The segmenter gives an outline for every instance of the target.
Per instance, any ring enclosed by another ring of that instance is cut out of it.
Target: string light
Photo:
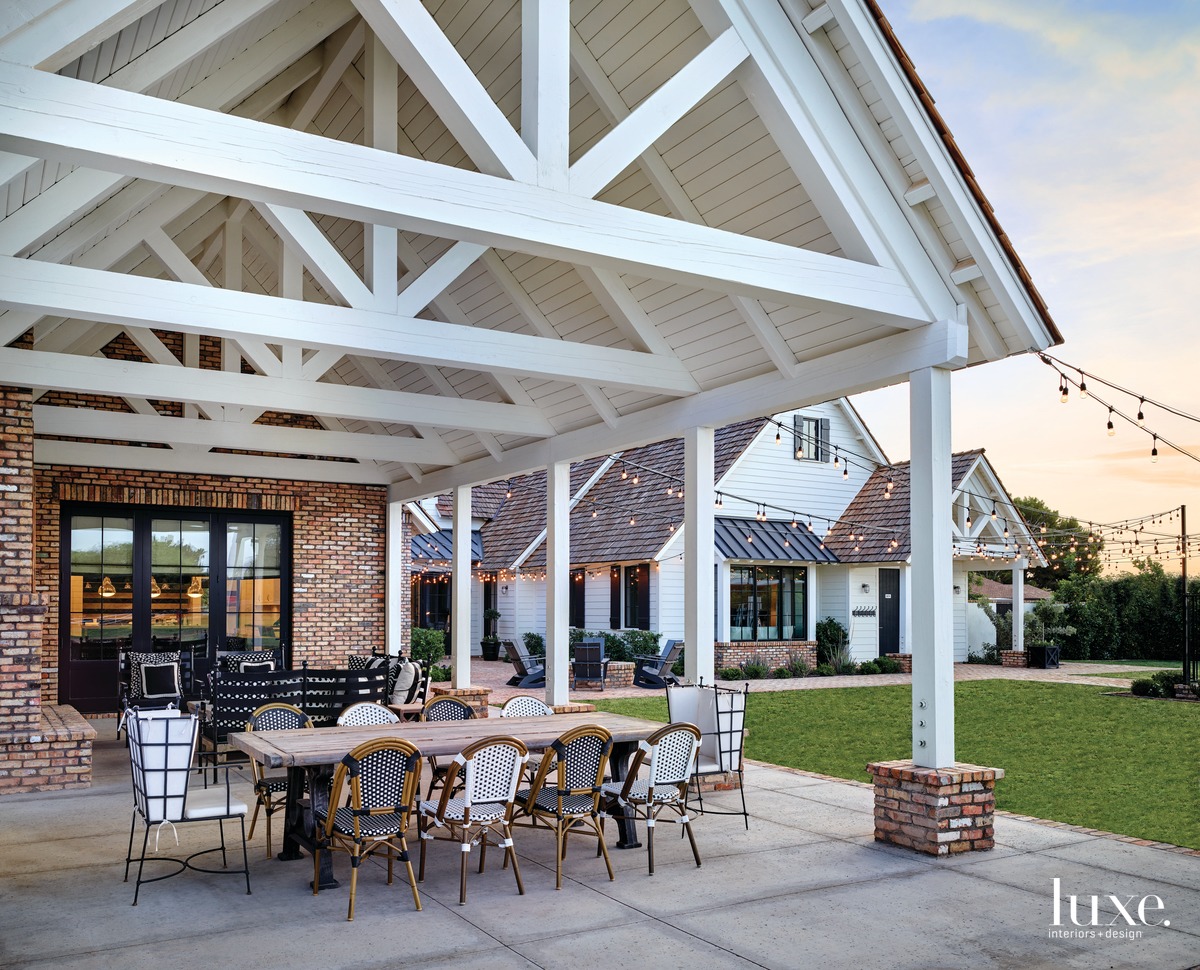
[[[1157,435],[1154,435],[1150,459],[1152,463],[1156,463],[1158,460]]]
[[[1110,405],[1109,410],[1109,415],[1107,423],[1107,435],[1111,437],[1115,435],[1115,427],[1112,419],[1114,410]]]
[[[1144,406],[1145,401],[1144,397],[1139,399],[1139,407],[1136,419],[1139,427],[1145,427]]]

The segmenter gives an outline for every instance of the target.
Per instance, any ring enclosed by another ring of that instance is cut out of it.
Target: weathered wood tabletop
[[[660,722],[611,713],[595,711],[539,717],[481,718],[462,721],[423,722],[355,727],[330,727],[317,730],[297,730],[231,733],[228,738],[231,745],[269,768],[311,766],[336,763],[357,745],[375,738],[397,736],[414,743],[423,756],[453,756],[474,741],[497,734],[518,737],[533,751],[543,750],[568,729],[585,724],[598,724],[609,730],[616,744],[629,744],[646,737],[662,726]]]

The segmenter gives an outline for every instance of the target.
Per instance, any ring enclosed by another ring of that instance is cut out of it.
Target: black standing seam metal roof
[[[412,536],[410,543],[411,553],[413,560],[453,560],[453,530],[444,529],[436,532]],[[479,530],[473,530],[471,537],[471,562],[479,562],[484,558],[483,543]]]
[[[807,529],[804,523],[799,523],[794,529],[790,521],[761,521],[754,519],[718,517],[714,521],[714,540],[717,551],[727,559],[745,560],[811,562],[816,563],[838,563],[838,558],[827,548],[821,548],[821,538]]]

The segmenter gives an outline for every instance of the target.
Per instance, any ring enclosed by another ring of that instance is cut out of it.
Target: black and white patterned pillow
[[[243,661],[238,664],[238,672],[243,673],[266,672],[274,671],[275,665],[273,660],[267,660],[263,661]]]
[[[160,662],[158,663],[145,663],[140,666],[141,681],[141,699],[152,701],[160,701],[178,698],[181,694],[180,683],[180,662]]]
[[[171,664],[175,665],[177,685],[180,656],[179,651],[163,651],[152,653],[130,652],[127,656],[129,675],[129,704],[134,705],[145,699],[156,699],[144,693],[144,688],[146,681],[142,670],[144,666],[162,666]],[[171,696],[177,696],[180,690],[176,689]]]
[[[272,650],[247,652],[223,653],[220,658],[220,670],[225,673],[239,673],[242,663],[261,663],[267,661],[274,663],[275,656]]]

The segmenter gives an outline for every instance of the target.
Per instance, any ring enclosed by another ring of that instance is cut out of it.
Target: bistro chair
[[[507,700],[500,708],[500,717],[541,716],[554,716],[554,709],[538,698],[530,695],[515,695]],[[531,784],[536,773],[542,755],[531,755],[526,766],[526,770]]]
[[[286,774],[267,774],[263,765],[254,759],[250,759],[256,798],[248,839],[252,841],[260,809],[264,812],[266,836],[266,858],[272,858],[272,816],[285,805],[288,782]],[[278,702],[265,705],[254,711],[245,728],[247,732],[301,729],[313,729],[312,719],[296,706]]]
[[[380,850],[387,850],[387,884],[393,883],[393,864],[397,854],[406,869],[416,909],[423,909],[405,838],[419,788],[421,755],[414,745],[402,738],[378,738],[361,744],[343,757],[334,772],[328,807],[314,807],[315,830],[313,894],[318,895],[320,882],[320,856],[322,851],[346,851],[351,859],[351,878],[347,921],[354,919],[358,871],[362,862]],[[349,787],[349,803],[343,806],[343,789]]]
[[[141,885],[175,876],[186,870],[220,874],[245,874],[247,894],[251,893],[244,821],[248,806],[246,802],[232,793],[229,782],[229,766],[225,767],[224,783],[194,790],[188,786],[191,775],[201,770],[192,768],[198,745],[198,721],[196,716],[175,711],[139,711],[133,707],[126,720],[134,798],[134,806],[126,862],[124,881],[128,881],[137,819],[142,818],[145,828],[136,876],[133,906],[137,905]],[[155,828],[155,854],[167,827],[179,845],[175,825],[217,821],[220,832],[220,845],[190,854],[182,859],[156,855],[148,861],[169,863],[176,868],[162,875],[142,878],[151,828]],[[228,869],[223,821],[238,818],[242,837],[243,867],[240,871]],[[193,863],[196,858],[219,851],[222,859],[221,869],[207,868]]]
[[[456,698],[450,697],[436,697],[426,701],[419,720],[431,722],[468,720],[474,718],[475,712],[471,706]],[[432,776],[426,798],[431,800],[434,788],[445,781],[448,770],[448,765],[439,765],[435,756],[430,756],[429,759]]]
[[[603,855],[610,880],[615,876],[605,843],[600,808],[601,787],[612,749],[612,734],[600,725],[581,725],[564,733],[546,749],[531,788],[518,791],[516,801],[520,816],[527,816],[533,826],[542,823],[554,831],[556,838],[556,889],[561,889],[567,835],[572,831],[587,830],[597,838],[599,852]]]
[[[383,705],[375,702],[357,702],[346,707],[338,717],[336,722],[337,726],[346,726],[353,727],[383,725],[398,723],[400,719],[396,714]]]
[[[480,846],[479,873],[484,871],[487,846],[491,844],[504,849],[506,865],[511,862],[519,894],[525,893],[513,844],[512,825],[515,797],[527,758],[525,743],[513,737],[495,736],[474,742],[457,755],[449,766],[439,801],[421,801],[418,810],[418,825],[421,841],[419,880],[424,881],[427,842],[435,839],[430,827],[446,828],[449,836],[460,843],[460,905],[466,904],[468,855],[474,846]],[[462,792],[454,797],[455,788],[460,788]]]
[[[687,811],[687,794],[701,739],[701,732],[694,724],[674,723],[665,726],[640,742],[638,750],[623,782],[605,783],[602,787],[604,797],[615,802],[618,810],[609,814],[629,820],[641,819],[646,821],[649,873],[654,874],[654,832],[660,813],[669,808],[677,817],[664,820],[682,825],[690,843],[697,867],[701,862]],[[647,777],[639,778],[639,770],[648,762]]]

